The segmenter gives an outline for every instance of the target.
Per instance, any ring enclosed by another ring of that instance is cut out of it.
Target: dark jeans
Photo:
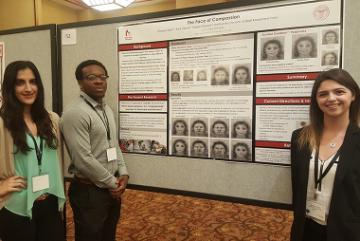
[[[306,218],[305,224],[304,231],[303,241],[326,241],[326,226],[322,225],[319,224],[312,220],[313,219]]]
[[[120,212],[121,202],[111,197],[108,189],[99,188],[94,185],[81,183],[75,179],[70,185],[69,190],[69,200],[74,214],[75,232],[75,241],[115,241],[115,236],[117,223],[120,217]]]
[[[50,195],[45,200],[39,201],[35,201],[32,210],[32,219],[15,214],[4,208],[0,210],[0,236],[3,241],[65,241],[64,231],[64,227],[60,212],[58,210],[58,204],[57,197]]]

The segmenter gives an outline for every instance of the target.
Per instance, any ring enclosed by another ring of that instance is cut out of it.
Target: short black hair
[[[86,67],[91,65],[95,65],[99,66],[104,69],[106,75],[108,75],[107,69],[105,67],[102,63],[96,60],[86,60],[82,62],[77,66],[75,73],[76,79],[79,81],[84,79],[83,73],[82,69]]]

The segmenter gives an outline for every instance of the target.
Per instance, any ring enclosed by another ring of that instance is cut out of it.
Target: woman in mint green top
[[[28,61],[16,61],[9,64],[5,69],[4,80],[2,88],[3,104],[0,109],[0,146],[5,147],[0,156],[0,199],[0,238],[4,241],[65,241],[61,212],[65,199],[61,162],[59,153],[61,153],[59,140],[58,117],[55,113],[49,112],[44,108],[44,89],[39,72],[34,64]]]
[[[42,195],[47,194],[51,194],[58,197],[58,201],[59,211],[63,206],[65,201],[63,181],[60,171],[60,166],[57,160],[57,151],[44,145],[42,157],[43,161],[41,167],[42,174],[49,174],[49,188],[35,192],[33,192],[31,188],[23,189],[22,191],[14,193],[4,207],[15,214],[32,218],[32,209],[34,201]],[[17,175],[25,177],[29,187],[33,187],[32,177],[39,175],[39,167],[34,144],[29,134],[27,134],[27,143],[32,150],[26,154],[19,152],[15,154],[15,169]],[[40,144],[40,138],[36,136],[36,142]]]

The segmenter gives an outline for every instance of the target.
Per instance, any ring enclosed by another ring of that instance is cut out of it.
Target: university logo
[[[330,10],[328,6],[326,5],[320,5],[316,7],[313,12],[313,15],[316,20],[324,20],[329,16],[330,12]]]
[[[126,29],[124,38],[126,39],[124,40],[132,40],[132,37],[131,32],[127,29]]]

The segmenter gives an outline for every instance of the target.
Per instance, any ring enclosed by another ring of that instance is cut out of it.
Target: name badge
[[[50,187],[49,180],[49,175],[47,174],[43,174],[45,175],[41,175],[32,177],[32,191],[35,192],[36,192],[47,189]]]
[[[308,200],[306,206],[307,216],[312,217],[316,219],[320,220],[324,222],[326,221],[326,211],[324,203],[322,203],[318,201]]]
[[[108,162],[113,161],[117,159],[117,155],[116,148],[114,147],[112,148],[110,148],[106,150]]]

